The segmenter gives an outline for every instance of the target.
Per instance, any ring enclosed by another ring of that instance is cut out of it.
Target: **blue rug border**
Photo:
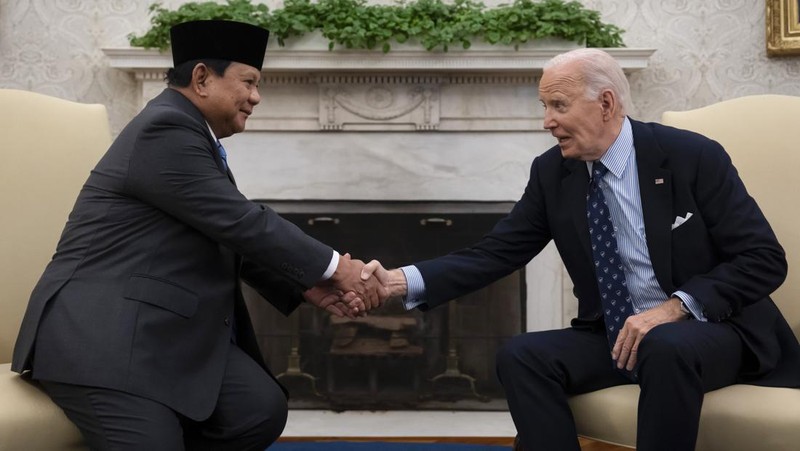
[[[511,446],[492,445],[449,443],[392,442],[380,441],[355,441],[338,440],[334,441],[294,441],[278,442],[269,447],[267,451],[371,451],[375,450],[382,451],[507,451],[511,450]]]

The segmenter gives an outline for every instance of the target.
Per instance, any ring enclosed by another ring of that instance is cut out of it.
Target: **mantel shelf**
[[[263,73],[316,72],[478,72],[509,73],[531,75],[540,74],[545,63],[552,57],[569,49],[561,46],[515,50],[511,47],[485,46],[468,50],[452,50],[448,52],[429,52],[424,50],[400,49],[384,53],[377,51],[292,49],[277,47],[268,50],[263,69]],[[130,47],[126,48],[104,48],[103,52],[109,57],[111,67],[134,73],[162,72],[172,66],[171,53],[156,50]],[[654,53],[655,49],[615,48],[606,50],[618,61],[627,74],[647,67],[649,57]]]
[[[467,50],[454,48],[447,52],[430,52],[410,44],[393,46],[390,52],[336,49],[328,52],[327,41],[320,35],[311,34],[293,41],[280,48],[274,40],[269,43],[262,71],[263,79],[259,89],[263,97],[270,99],[271,108],[260,110],[248,120],[248,129],[252,131],[329,131],[338,130],[357,131],[530,131],[539,128],[541,113],[537,98],[537,85],[544,66],[554,55],[579,47],[576,43],[554,39],[531,42],[517,50],[510,46],[496,46],[480,43]],[[164,74],[172,65],[172,53],[149,49],[129,47],[103,49],[113,67],[133,75],[138,85],[138,99],[141,106],[164,89]],[[654,49],[607,49],[628,74],[646,68]]]

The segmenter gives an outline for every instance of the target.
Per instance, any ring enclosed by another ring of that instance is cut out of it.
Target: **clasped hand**
[[[309,302],[337,316],[346,316],[354,318],[382,305],[389,296],[385,271],[375,271],[374,268],[383,268],[375,259],[369,263],[369,267],[361,260],[351,258],[348,253],[340,256],[338,265],[332,277],[304,292],[303,297]]]

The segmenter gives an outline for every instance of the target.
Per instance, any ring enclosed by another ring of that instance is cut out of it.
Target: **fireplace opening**
[[[399,301],[394,300],[356,320],[337,318],[311,305],[303,305],[288,317],[283,316],[253,290],[244,285],[244,292],[264,358],[277,377],[290,391],[289,407],[337,410],[363,409],[386,410],[399,409],[507,410],[503,392],[494,372],[495,352],[505,341],[525,330],[525,275],[522,269],[483,289],[423,313],[417,310],[406,312]],[[379,259],[387,269],[438,256],[473,243],[490,230],[514,205],[507,202],[443,202],[261,201],[317,239],[362,260]]]

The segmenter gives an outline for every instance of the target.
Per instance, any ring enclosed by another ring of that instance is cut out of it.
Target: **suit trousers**
[[[286,397],[278,384],[265,371],[232,342],[225,373],[216,408],[208,419],[200,422],[191,420],[158,402],[120,391],[40,380],[45,390],[78,427],[91,450],[144,450],[153,451],[200,450],[263,450],[279,437],[285,426],[288,410]]]
[[[603,331],[569,329],[526,333],[513,338],[497,354],[497,372],[507,396],[510,412],[525,451],[580,451],[576,428],[568,402],[569,396],[634,382],[613,366],[607,337]],[[704,393],[735,383],[742,361],[742,344],[739,336],[730,325],[687,320],[659,325],[649,331],[640,344],[633,378],[641,387],[638,409],[637,446],[638,451],[691,451],[695,447]]]

